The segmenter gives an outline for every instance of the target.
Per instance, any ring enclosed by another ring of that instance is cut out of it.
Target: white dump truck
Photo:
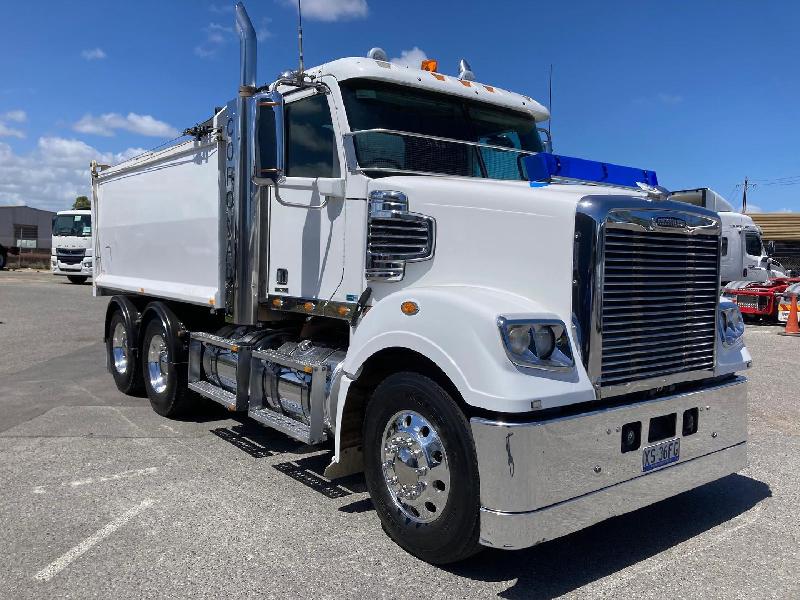
[[[95,295],[110,297],[105,325],[108,367],[120,391],[145,390],[155,411],[167,417],[191,411],[200,394],[306,444],[331,444],[333,457],[325,475],[331,479],[363,471],[375,509],[389,535],[402,547],[432,564],[458,561],[485,546],[506,549],[526,548],[658,501],[735,472],[746,466],[746,378],[738,374],[750,366],[739,309],[719,300],[720,219],[711,210],[666,200],[654,172],[554,155],[543,144],[536,124],[548,118],[548,110],[528,96],[479,82],[464,60],[456,76],[427,61],[420,69],[392,65],[382,50],[287,73],[266,86],[256,83],[256,38],[242,4],[235,7],[242,57],[239,93],[182,141],[115,166],[92,165]]]
[[[59,212],[53,217],[52,232],[51,269],[54,275],[67,277],[70,282],[77,284],[85,283],[93,274],[92,214],[91,210],[68,210]]]

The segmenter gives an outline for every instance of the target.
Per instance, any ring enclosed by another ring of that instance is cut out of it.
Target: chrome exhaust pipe
[[[257,39],[255,30],[244,6],[242,2],[238,2],[235,7],[236,25],[237,30],[240,40],[240,86],[252,88],[256,88],[257,46]]]
[[[242,2],[238,2],[235,7],[236,26],[240,41],[240,85],[236,103],[238,127],[238,140],[230,143],[238,143],[238,166],[236,170],[235,235],[235,272],[233,297],[233,323],[240,325],[254,325],[257,321],[260,263],[260,236],[259,189],[252,181],[255,151],[255,131],[253,99],[257,86],[257,39],[253,25]]]

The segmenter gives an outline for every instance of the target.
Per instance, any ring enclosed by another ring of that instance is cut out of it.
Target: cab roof
[[[307,69],[307,73],[316,77],[331,76],[340,81],[356,78],[367,78],[472,99],[530,114],[536,122],[547,120],[550,115],[546,108],[530,97],[487,84],[474,81],[461,80],[454,76],[394,64],[366,57],[350,57],[340,59]]]

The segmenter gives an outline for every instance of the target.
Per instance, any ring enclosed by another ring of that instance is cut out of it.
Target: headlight
[[[743,318],[739,308],[735,303],[725,301],[720,303],[719,310],[718,328],[722,341],[725,346],[732,346],[740,340],[744,333],[745,327]]]
[[[513,318],[501,316],[497,321],[504,347],[509,358],[516,366],[554,370],[567,370],[574,366],[573,355],[564,323],[554,319],[535,319]]]

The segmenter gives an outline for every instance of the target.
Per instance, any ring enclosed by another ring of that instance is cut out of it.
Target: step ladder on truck
[[[155,411],[168,418],[194,409],[198,394],[306,444],[329,444],[333,451],[327,478],[362,472],[383,528],[401,547],[433,564],[462,560],[482,547],[527,548],[736,472],[746,464],[746,379],[740,373],[751,366],[737,307],[719,300],[720,220],[714,211],[668,200],[652,171],[554,155],[536,125],[549,117],[546,109],[530,97],[478,82],[465,60],[453,76],[429,60],[416,69],[391,64],[382,50],[285,73],[267,86],[256,83],[256,35],[241,3],[236,6],[236,22],[242,45],[239,94],[177,143],[114,166],[92,165],[95,295],[110,297],[104,331],[109,370],[123,393],[145,390]],[[656,317],[648,309],[667,289],[671,298]]]

